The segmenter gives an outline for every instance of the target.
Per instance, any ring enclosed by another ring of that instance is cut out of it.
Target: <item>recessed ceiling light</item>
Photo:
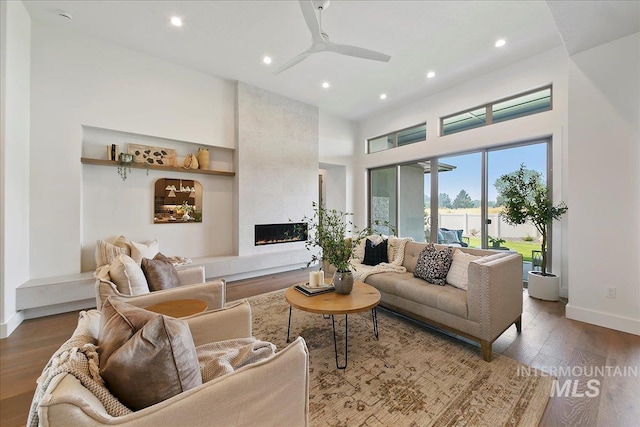
[[[506,40],[504,39],[500,39],[495,42],[495,47],[501,47],[505,45],[506,44]]]
[[[325,89],[328,89],[330,86],[329,82],[326,82],[326,81],[322,83],[322,87]]]
[[[58,12],[58,16],[62,17],[66,19],[71,20],[73,19],[72,15],[69,12],[63,11],[62,10]]]
[[[429,71],[427,74],[427,78],[431,78],[435,77],[435,72],[433,71]]]
[[[381,94],[380,97],[381,100],[385,100],[387,97],[387,95],[385,94]]]
[[[264,56],[263,59],[263,63],[266,64],[271,64],[272,62],[272,58],[269,56]]]
[[[177,27],[181,27],[183,24],[181,18],[176,16],[173,16],[170,21],[172,25],[176,26]]]

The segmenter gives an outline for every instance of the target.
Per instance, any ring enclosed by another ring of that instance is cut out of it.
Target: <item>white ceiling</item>
[[[271,74],[279,66],[309,47],[311,39],[297,1],[36,1],[23,1],[33,20],[59,26],[226,79],[239,80],[318,107],[331,113],[352,120],[359,120],[378,112],[423,97],[539,53],[564,44],[571,54],[638,31],[640,27],[639,1],[399,1],[370,1],[332,0],[330,7],[323,13],[322,26],[333,42],[359,46],[392,55],[388,63],[343,56],[328,52],[316,54],[278,75]],[[169,20],[172,15],[180,16],[185,24],[180,28],[170,26]],[[506,38],[507,44],[502,48],[493,47],[497,38]],[[72,22],[57,15],[61,10],[73,14]],[[260,61],[266,53],[274,59],[269,67]],[[434,79],[426,79],[426,73],[431,70],[437,73]],[[330,81],[331,89],[320,88],[323,81]],[[382,92],[389,96],[384,102],[378,98]]]

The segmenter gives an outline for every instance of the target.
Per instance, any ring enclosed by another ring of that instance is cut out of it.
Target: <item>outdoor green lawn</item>
[[[518,252],[523,256],[523,261],[528,262],[532,261],[531,254],[532,256],[532,250],[540,250],[540,243],[536,242],[516,241],[511,241],[504,239],[507,240],[502,246]],[[479,238],[470,237],[469,246],[478,248],[481,247],[481,242]]]

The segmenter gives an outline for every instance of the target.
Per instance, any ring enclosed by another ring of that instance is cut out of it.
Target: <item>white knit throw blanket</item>
[[[382,263],[372,266],[361,264],[359,260],[355,259],[351,260],[351,268],[353,272],[354,280],[359,281],[364,281],[369,275],[386,272],[405,273],[407,268],[403,267],[405,246],[408,242],[414,240],[411,238],[392,238],[394,237],[388,239],[388,244],[392,246],[393,259],[388,263]]]
[[[272,343],[258,340],[254,338],[241,338],[204,344],[196,347],[203,383],[205,383],[213,379],[233,372],[242,367],[270,357],[275,354],[276,347]]]
[[[83,386],[93,393],[101,402],[109,415],[116,417],[132,413],[132,411],[117,400],[105,386],[99,372],[98,356],[96,343],[88,328],[79,327],[73,336],[61,346],[51,358],[38,379],[26,426],[35,427],[39,426],[38,407],[41,400],[45,395],[52,380],[58,375],[68,373],[77,378]],[[80,317],[84,316],[86,312],[82,311]],[[80,321],[79,325],[86,325]]]

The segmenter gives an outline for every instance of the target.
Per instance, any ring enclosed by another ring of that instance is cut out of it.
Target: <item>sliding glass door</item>
[[[483,152],[465,154],[438,159],[438,212],[437,216],[438,220],[437,238],[439,243],[446,244],[454,244],[462,246],[482,247],[483,238],[482,213],[482,170]]]
[[[500,176],[513,173],[519,169],[522,163],[530,174],[534,171],[540,173],[543,184],[548,184],[548,169],[547,162],[549,146],[545,140],[531,144],[488,151],[487,155],[488,201],[488,218],[487,231],[489,239],[488,247],[498,249],[517,251],[523,256],[525,275],[529,270],[539,268],[538,261],[541,247],[540,236],[534,226],[530,223],[514,226],[506,224],[499,216],[502,203],[500,192],[503,185]]]
[[[387,222],[393,227],[397,229],[397,167],[391,167],[370,170],[370,223],[375,231],[385,234],[391,234],[388,227],[375,226],[377,220],[380,223]]]
[[[370,222],[387,221],[395,227],[398,236],[410,237],[419,242],[434,242],[453,245],[516,251],[522,254],[524,261],[525,278],[528,270],[536,268],[540,249],[540,237],[532,225],[509,226],[499,216],[501,202],[500,193],[502,175],[515,172],[523,163],[527,169],[539,172],[544,183],[549,185],[548,158],[550,141],[546,139],[527,143],[483,150],[370,170],[370,197],[369,202]],[[388,228],[378,228],[381,233],[388,234]]]

